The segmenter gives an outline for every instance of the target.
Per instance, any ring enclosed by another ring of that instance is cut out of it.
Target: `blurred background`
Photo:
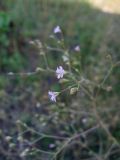
[[[81,51],[81,56],[82,74],[85,78],[97,83],[101,82],[104,77],[108,72],[111,66],[111,61],[115,64],[120,61],[120,0],[34,0],[0,0],[0,160],[54,160],[54,155],[64,144],[64,140],[59,137],[70,137],[75,134],[83,132],[88,129],[94,127],[98,124],[94,114],[93,109],[88,97],[82,90],[76,94],[72,96],[65,94],[61,96],[56,104],[51,103],[48,98],[48,90],[52,89],[59,91],[63,89],[64,85],[58,84],[54,74],[41,72],[40,74],[25,76],[27,75],[11,75],[11,72],[18,73],[25,73],[34,72],[37,67],[44,67],[43,59],[39,53],[39,49],[33,46],[28,42],[38,39],[44,44],[55,46],[53,41],[50,38],[53,33],[53,30],[55,26],[59,25],[62,29],[67,48],[71,48],[77,44],[80,45]],[[97,128],[83,137],[81,136],[76,139],[67,147],[59,152],[56,157],[56,160],[120,160],[120,101],[120,69],[119,65],[116,65],[105,84],[105,90],[101,89],[98,97],[97,98],[97,111],[105,126],[111,135],[108,136],[103,128]],[[48,61],[51,68],[56,69],[57,64],[62,64],[60,54],[55,51],[48,51],[47,52]],[[96,92],[96,88],[92,88],[89,85],[88,88],[92,93]]]

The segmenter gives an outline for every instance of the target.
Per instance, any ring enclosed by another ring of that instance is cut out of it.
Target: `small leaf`
[[[61,78],[59,82],[61,83],[65,83],[69,82],[69,80],[64,78],[62,80]]]

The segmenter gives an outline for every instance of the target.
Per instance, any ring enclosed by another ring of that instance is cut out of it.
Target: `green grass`
[[[8,9],[8,13],[15,24],[16,27],[24,37],[29,38],[39,38],[41,41],[51,43],[51,41],[49,41],[49,37],[52,33],[53,29],[56,25],[60,25],[63,31],[64,36],[66,41],[66,46],[69,47],[75,44],[80,44],[81,48],[82,59],[82,63],[84,70],[84,74],[90,78],[94,80],[99,79],[105,74],[109,68],[109,63],[106,57],[109,53],[110,54],[114,62],[120,59],[120,55],[119,39],[120,35],[120,15],[116,14],[109,13],[102,11],[102,6],[99,10],[94,4],[95,1],[92,1],[92,3],[88,3],[88,0],[84,1],[85,0],[75,0],[77,1],[70,0],[64,1],[66,0],[56,0],[58,1],[52,0],[25,0],[27,1],[21,0],[17,0],[12,3],[9,0],[6,4]],[[56,65],[53,58],[49,62]],[[108,3],[104,3],[105,6]],[[109,5],[111,4],[109,0]],[[115,82],[116,84],[116,77]]]
[[[94,7],[88,3],[82,0],[78,1],[64,1],[57,0],[59,1],[49,0],[50,1],[44,0],[45,1],[39,0],[27,0],[25,1],[21,0],[17,0],[14,4],[14,6],[12,2],[12,6],[10,10],[11,15],[17,24],[17,26],[25,35],[30,36],[36,36],[41,38],[42,40],[47,38],[48,36],[51,32],[54,27],[54,26],[59,25],[63,28],[64,33],[68,36],[69,41],[74,44],[75,43],[80,43],[84,53],[87,54],[92,52],[96,53],[102,50],[101,47],[104,48],[103,45],[103,41],[106,45],[111,42],[108,42],[116,39],[111,34],[108,40],[107,33],[110,32],[112,34],[113,31],[116,26],[119,31],[119,16],[117,15],[102,12],[102,11]],[[108,46],[115,53],[115,45],[117,45],[113,43],[112,45]],[[107,49],[103,52],[108,52],[108,47]],[[113,28],[111,31],[111,24]]]
[[[48,0],[50,1],[44,0],[16,0],[13,6],[13,2],[8,8],[11,16],[17,27],[25,37],[37,37],[41,40],[45,42],[49,42],[48,39],[49,35],[52,33],[53,29],[56,25],[60,25],[63,30],[64,36],[67,42],[67,46],[76,44],[80,44],[81,47],[82,61],[85,71],[87,75],[92,78],[98,75],[102,71],[104,74],[108,69],[106,66],[107,62],[106,57],[107,53],[111,55],[114,61],[118,60],[120,57],[120,49],[119,45],[120,29],[119,30],[120,20],[119,15],[105,12],[92,5],[94,3],[88,3],[87,1],[79,0],[74,1],[72,0],[64,1],[66,0]],[[96,68],[101,68],[99,69]]]
[[[6,5],[8,9],[8,13],[11,19],[15,24],[16,29],[26,38],[39,38],[41,41],[51,43],[48,38],[52,33],[53,29],[56,25],[60,25],[63,31],[64,36],[66,41],[66,45],[68,48],[72,45],[76,44],[80,44],[81,48],[82,59],[82,63],[84,70],[84,74],[90,78],[94,80],[99,79],[105,74],[109,68],[109,62],[106,58],[107,55],[110,54],[114,62],[120,59],[120,49],[119,45],[120,35],[120,16],[117,14],[109,13],[102,11],[102,6],[99,6],[99,10],[94,4],[95,1],[92,1],[92,3],[88,3],[88,0],[84,1],[85,0],[75,0],[77,1],[70,0],[64,1],[66,0],[56,0],[58,1],[52,0],[25,0],[27,1],[21,0],[15,0],[14,3],[10,1],[7,1]],[[105,5],[111,6],[112,1],[109,1],[109,3],[100,3]],[[53,59],[51,60],[50,63],[56,64]],[[113,78],[115,83],[117,80]],[[115,9],[115,6],[112,8]]]

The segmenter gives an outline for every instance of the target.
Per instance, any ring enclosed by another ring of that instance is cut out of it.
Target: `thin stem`
[[[55,48],[48,46],[47,45],[46,49],[53,51],[64,52],[64,50],[63,49]],[[53,52],[53,53],[54,53],[55,52]]]
[[[19,72],[15,73],[15,72],[1,73],[0,75],[5,76],[30,76],[35,75],[40,73],[38,72],[48,72],[55,73],[55,71],[51,69],[47,68],[48,69],[38,68],[40,67],[36,68],[36,70],[35,71],[27,72]]]
[[[43,55],[43,56],[46,67],[46,69],[50,69],[49,68],[47,57],[45,52]]]
[[[57,160],[56,159],[59,153],[60,154],[63,150],[64,149],[68,146],[71,141],[78,138],[83,135],[85,135],[98,128],[99,128],[99,125],[96,126],[87,130],[83,132],[78,134],[78,133],[68,139],[56,153],[54,157],[53,156],[53,160]]]
[[[112,71],[114,66],[112,64],[112,66],[104,78],[100,85],[102,87],[110,75]]]
[[[47,151],[36,148],[35,152],[36,151],[37,151],[41,153],[52,155],[56,154],[53,152],[54,153]]]
[[[63,140],[67,139],[67,137],[63,137],[52,135],[48,135],[44,133],[41,133],[28,126],[27,125],[22,123],[23,122],[19,122],[20,124],[28,129],[33,132],[41,136],[48,138],[59,139]]]

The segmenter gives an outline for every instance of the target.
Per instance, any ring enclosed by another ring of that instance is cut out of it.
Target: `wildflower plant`
[[[39,122],[43,122],[46,117],[48,123],[41,123],[44,125],[40,127],[38,123],[36,129],[34,129],[26,123],[26,124],[20,121],[16,121],[18,128],[22,132],[18,134],[18,140],[19,144],[27,143],[27,147],[23,147],[20,151],[21,153],[20,155],[22,158],[28,155],[32,155],[35,153],[45,154],[49,155],[49,160],[58,160],[60,159],[65,160],[64,156],[67,150],[68,149],[76,144],[81,148],[86,151],[86,156],[82,151],[78,157],[100,160],[104,157],[104,159],[108,158],[110,154],[111,150],[114,145],[120,150],[120,143],[112,133],[109,128],[107,124],[107,120],[101,118],[102,114],[99,114],[98,109],[100,94],[103,90],[107,91],[111,88],[105,85],[114,68],[119,66],[120,62],[114,62],[110,59],[110,67],[104,77],[97,82],[89,78],[84,74],[81,59],[82,46],[80,48],[80,44],[75,46],[73,50],[68,49],[71,47],[66,47],[64,38],[62,30],[60,26],[57,26],[53,29],[52,38],[58,42],[56,47],[51,46],[43,43],[38,40],[32,41],[29,43],[38,48],[40,56],[43,57],[44,63],[44,67],[37,67],[35,71],[26,73],[18,73],[10,72],[6,75],[13,76],[18,75],[23,76],[25,75],[30,76],[42,73],[45,73],[52,76],[56,80],[53,82],[61,87],[54,87],[49,85],[46,95],[48,103],[53,102],[51,106],[49,106],[50,110],[50,114],[52,111],[52,115],[41,118]],[[47,56],[47,51],[52,52],[54,51],[59,52],[62,60],[60,64],[57,63],[56,67],[54,67],[49,64],[49,60]],[[71,123],[65,126],[64,131],[60,132],[56,135],[51,135],[50,133],[46,133],[48,128],[48,124],[56,125],[58,127],[59,122],[61,126],[67,121]],[[30,140],[30,142],[23,141],[24,133],[30,131],[33,136]],[[47,150],[45,147],[39,149],[35,146],[42,144],[45,139],[45,144],[49,142]],[[108,146],[103,142],[102,138],[107,139],[109,146]],[[81,96],[80,103],[76,106],[77,97],[79,100],[79,96]],[[99,146],[97,152],[95,149],[96,144]],[[10,141],[12,137],[6,137],[6,139]],[[41,105],[37,103],[38,111]],[[91,139],[93,139],[93,146],[91,146]],[[65,98],[67,92],[68,102]],[[98,140],[94,139],[95,137],[96,133]],[[80,126],[77,131],[76,126]],[[79,109],[83,107],[84,111]],[[84,98],[86,100],[82,103]],[[78,125],[76,121],[80,122]],[[107,152],[105,154],[104,148]],[[101,135],[98,133],[100,131]],[[74,99],[74,102],[71,100]],[[72,104],[72,107],[69,106]],[[59,34],[59,36],[56,35]]]
[[[113,68],[119,65],[119,62],[115,63],[112,62],[111,65],[110,70],[109,68],[108,72],[100,83],[99,82],[97,83],[89,79],[85,78],[82,70],[81,55],[82,50],[80,46],[81,45],[76,45],[73,50],[71,50],[65,46],[65,43],[63,34],[62,30],[60,26],[56,26],[53,30],[53,36],[58,42],[59,49],[58,47],[51,47],[46,45],[46,49],[50,50],[51,51],[57,51],[61,53],[61,57],[63,61],[62,64],[59,64],[55,67],[58,69],[51,69],[51,68],[47,62],[48,62],[47,58],[45,56],[44,58],[46,64],[46,68],[49,72],[54,73],[56,73],[52,76],[56,75],[57,79],[58,79],[56,83],[61,84],[63,89],[59,90],[53,90],[48,91],[48,97],[50,101],[60,103],[59,97],[63,94],[67,92],[71,97],[80,92],[84,92],[86,96],[86,101],[91,102],[92,106],[92,110],[94,115],[94,121],[90,123],[88,119],[89,119],[89,116],[83,118],[82,121],[83,125],[86,126],[88,125],[87,129],[82,132],[76,132],[76,130],[74,135],[69,137],[58,137],[56,138],[61,139],[65,142],[62,143],[62,147],[58,147],[57,151],[53,154],[52,159],[53,160],[57,160],[59,156],[63,151],[65,149],[74,141],[76,141],[76,139],[81,137],[82,135],[87,136],[87,134],[92,133],[96,130],[100,129],[101,128],[106,134],[109,138],[108,139],[115,143],[119,144],[115,138],[104,123],[99,114],[97,110],[97,102],[98,94],[99,96],[101,90],[105,90],[107,89],[105,85],[106,82],[112,72]],[[92,151],[92,156],[94,157],[96,153]],[[98,159],[101,158],[97,154]],[[75,130],[73,126],[72,126],[74,131]]]

